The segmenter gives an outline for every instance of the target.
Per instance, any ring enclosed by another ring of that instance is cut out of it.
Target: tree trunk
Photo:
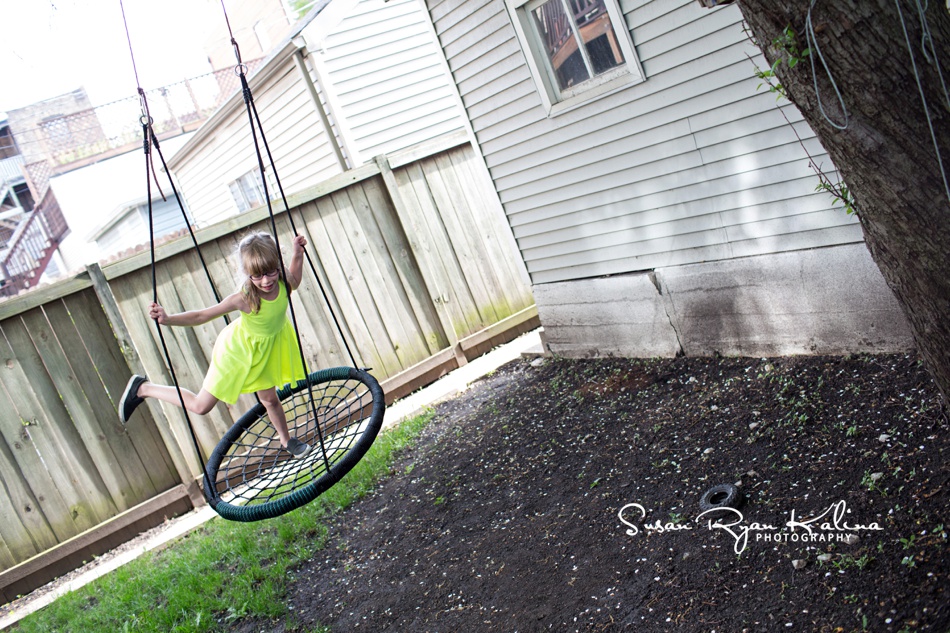
[[[808,47],[805,28],[810,4],[814,4],[811,17],[817,47],[794,68],[783,62],[777,69],[778,80],[811,126],[852,192],[869,251],[903,308],[913,330],[918,350],[943,396],[945,407],[950,400],[950,268],[947,257],[950,247],[950,105],[946,92],[950,87],[950,13],[942,0],[930,0],[925,16],[934,51],[922,48],[923,27],[916,0],[742,0],[738,2],[753,38],[771,64],[779,57],[789,60],[788,49],[773,44],[789,26],[796,34],[799,51]],[[836,84],[847,112],[847,119],[835,94]],[[817,80],[817,94],[810,62],[814,61]],[[840,125],[847,121],[846,130],[837,129],[828,119]]]

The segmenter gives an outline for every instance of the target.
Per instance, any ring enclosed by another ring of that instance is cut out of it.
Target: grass
[[[198,632],[227,630],[234,623],[247,617],[285,618],[288,630],[312,633],[326,629],[300,629],[283,601],[296,567],[326,545],[327,534],[326,519],[368,493],[380,479],[390,474],[392,461],[401,449],[408,447],[434,414],[429,412],[409,420],[379,436],[369,452],[345,478],[311,504],[275,519],[257,523],[232,523],[218,518],[156,554],[147,554],[19,621],[18,632],[76,631]]]

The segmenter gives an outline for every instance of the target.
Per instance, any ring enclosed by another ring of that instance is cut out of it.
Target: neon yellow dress
[[[215,343],[209,369],[202,387],[220,400],[233,405],[241,393],[251,393],[305,378],[295,332],[287,314],[289,299],[285,283],[282,279],[278,284],[279,288],[278,296],[273,300],[262,299],[259,312],[244,314],[224,328]]]

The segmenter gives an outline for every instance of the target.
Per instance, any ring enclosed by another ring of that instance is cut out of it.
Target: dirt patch
[[[437,409],[437,416],[379,489],[338,517],[327,548],[297,571],[288,600],[294,617],[282,622],[245,622],[242,631],[310,630],[320,623],[336,631],[839,631],[947,631],[950,621],[948,531],[948,426],[930,380],[914,357],[886,355],[843,358],[612,360],[512,362]],[[697,517],[702,493],[717,483],[736,484],[744,495],[743,522],[726,530]]]

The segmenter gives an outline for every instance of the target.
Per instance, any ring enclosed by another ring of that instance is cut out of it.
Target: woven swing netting
[[[375,379],[365,371],[346,366],[314,372],[310,376],[310,389],[305,380],[277,391],[285,411],[290,435],[310,444],[313,450],[305,457],[297,460],[284,450],[262,404],[258,403],[242,416],[223,437],[209,458],[206,469],[205,496],[217,513],[228,520],[253,521],[276,517],[311,501],[338,481],[358,462],[373,442],[382,424],[385,405],[383,392]],[[214,490],[207,490],[212,481]]]

